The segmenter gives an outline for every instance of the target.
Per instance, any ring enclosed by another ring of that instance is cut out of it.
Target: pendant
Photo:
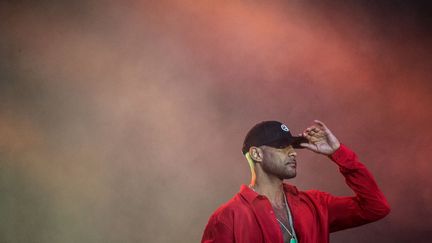
[[[291,238],[290,243],[297,243],[297,240],[293,238]]]

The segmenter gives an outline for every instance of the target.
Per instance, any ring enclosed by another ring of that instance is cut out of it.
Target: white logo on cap
[[[289,131],[289,128],[284,124],[282,124],[281,127],[281,129],[287,132]]]

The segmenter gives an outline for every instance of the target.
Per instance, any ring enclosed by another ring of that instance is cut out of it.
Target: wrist
[[[335,153],[338,149],[339,151],[340,146],[341,146],[340,142],[338,142],[334,145],[336,146],[333,146],[333,150],[334,149],[332,153],[331,154]]]
[[[330,154],[327,156],[331,158],[335,157],[335,155],[339,154],[342,149],[342,144],[340,143],[339,142],[337,146],[335,146],[335,150]]]
[[[332,146],[331,145],[331,150],[327,153],[324,154],[328,156],[331,157],[340,149],[341,145],[339,142],[336,146],[336,144]]]

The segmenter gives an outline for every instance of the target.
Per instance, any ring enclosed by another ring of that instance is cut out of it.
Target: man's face
[[[276,176],[281,179],[288,179],[296,177],[296,165],[297,167],[296,158],[297,154],[292,146],[290,145],[284,148],[275,148],[264,145],[261,148],[263,152],[262,168],[267,174],[271,174]]]

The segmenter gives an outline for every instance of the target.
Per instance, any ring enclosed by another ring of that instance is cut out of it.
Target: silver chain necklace
[[[294,230],[293,221],[289,206],[288,205],[285,193],[283,191],[284,197],[285,206],[287,210],[290,227],[292,231],[292,234],[285,225],[276,217],[276,219],[281,225],[289,234],[291,236],[290,243],[297,243],[297,237]],[[249,189],[250,188],[255,192],[257,193],[253,187],[251,186],[253,185],[249,185]]]

